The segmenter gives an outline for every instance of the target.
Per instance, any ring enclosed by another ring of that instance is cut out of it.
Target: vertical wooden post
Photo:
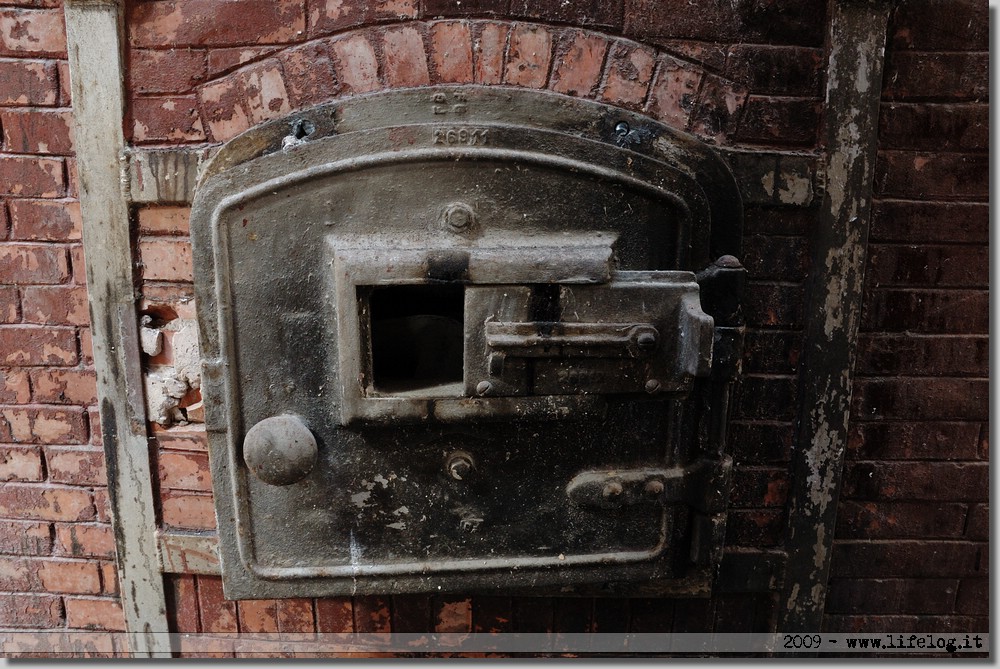
[[[798,430],[793,454],[790,516],[786,542],[789,554],[778,624],[779,631],[820,631],[824,612],[838,502],[849,423],[854,364],[862,305],[885,44],[890,2],[886,0],[833,0],[827,45],[828,59],[824,128],[827,186],[812,239],[812,272],[807,292],[805,337],[800,372]]]
[[[66,0],[65,13],[86,269],[97,384],[122,603],[131,653],[137,657],[170,657],[164,586],[157,559],[156,525],[144,404],[133,280],[127,193],[123,173],[125,143],[122,129],[124,113],[121,0]]]

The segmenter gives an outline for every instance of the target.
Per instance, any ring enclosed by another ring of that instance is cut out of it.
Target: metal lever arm
[[[491,350],[519,357],[550,358],[567,357],[597,357],[604,358],[627,357],[639,357],[651,354],[659,346],[659,333],[653,325],[646,323],[589,323],[533,322],[520,323],[490,322],[486,325],[486,342]]]

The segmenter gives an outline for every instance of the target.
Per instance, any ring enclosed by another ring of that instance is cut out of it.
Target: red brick
[[[987,50],[989,42],[989,24],[988,5],[976,0],[909,0],[898,4],[892,13],[889,31],[892,46],[896,49],[977,50]]]
[[[93,370],[85,369],[41,369],[32,371],[32,385],[34,401],[39,403],[56,404],[78,404],[86,406],[96,404],[96,375]]]
[[[65,180],[66,184],[65,193],[67,197],[79,199],[79,178],[76,160],[73,156],[65,159]]]
[[[48,555],[52,549],[51,527],[49,523],[24,521],[0,520],[0,554],[12,554],[20,557]]]
[[[355,0],[307,0],[310,36],[323,35],[344,30],[346,28],[384,21],[395,21],[417,17],[417,0],[377,0],[366,2]]]
[[[279,631],[277,615],[277,600],[241,600],[238,604],[240,631],[246,633],[275,633]]]
[[[37,577],[42,589],[48,592],[57,593],[88,594],[98,594],[101,590],[99,571],[98,565],[94,562],[82,561],[54,560],[43,560],[37,562]]]
[[[646,111],[661,121],[675,128],[683,129],[687,127],[690,115],[695,106],[696,95],[704,74],[696,67],[665,55],[660,57],[647,104]]]
[[[877,244],[870,247],[866,278],[877,286],[907,285],[941,288],[954,287],[978,287],[987,288],[989,284],[989,250],[984,247],[950,245],[938,246],[926,244],[916,245],[887,245]]]
[[[46,461],[49,480],[54,482],[85,486],[106,486],[107,482],[103,450],[99,448],[87,447],[80,448],[55,446],[46,448]]]
[[[70,256],[70,263],[72,274],[72,282],[77,285],[83,286],[87,285],[85,256],[82,244],[72,244],[69,246]]]
[[[990,588],[988,578],[963,579],[960,585],[955,607],[955,611],[960,614],[980,615],[984,616],[989,615]]]
[[[94,506],[89,492],[76,488],[8,483],[0,487],[0,514],[7,518],[20,519],[70,521],[92,520],[94,516]]]
[[[939,151],[987,150],[989,146],[989,106],[985,104],[938,104],[885,103],[881,106],[879,122],[879,144],[881,148]]]
[[[883,99],[901,101],[929,100],[940,101],[988,101],[989,64],[987,52],[972,53],[894,52],[889,55],[885,67]]]
[[[107,524],[111,524],[111,510],[110,499],[106,488],[96,488],[94,491],[94,505],[96,509],[98,522]]]
[[[48,325],[89,325],[89,303],[85,286],[28,286],[22,290],[22,317],[24,322]]]
[[[882,501],[860,502],[842,499],[838,507],[836,534],[837,540],[854,539],[909,539],[962,538],[967,508],[966,504],[934,502],[896,502]]]
[[[989,508],[989,504],[978,504],[971,507],[969,510],[965,528],[965,535],[966,539],[985,541],[989,540],[990,530],[989,525],[990,521]]]
[[[40,481],[44,479],[40,452],[37,448],[13,446],[0,446],[0,481]]]
[[[430,30],[431,58],[434,75],[434,83],[469,83],[473,82],[473,44],[470,26],[467,22],[439,22],[432,24]]]
[[[71,328],[62,328],[31,326],[2,326],[0,330],[0,353],[3,357],[0,363],[11,365],[71,365],[76,363],[78,358],[75,334]]]
[[[0,368],[0,402],[11,404],[25,404],[30,402],[30,396],[31,392],[27,370],[17,369],[4,369]]]
[[[207,51],[188,48],[172,48],[168,50],[133,49],[130,53],[128,72],[131,92],[135,94],[164,93],[185,93],[207,80]]]
[[[75,598],[66,597],[65,603],[67,627],[82,629],[96,629],[116,631],[125,631],[124,615],[119,601],[112,599],[84,598]]]
[[[319,44],[313,43],[297,48],[283,51],[277,56],[282,68],[291,106],[295,108],[305,108],[334,98],[340,91],[327,44]]]
[[[546,22],[565,23],[584,26],[598,26],[620,30],[622,26],[623,14],[623,0],[588,0],[573,2],[564,2],[560,0],[512,0],[510,10],[513,15],[542,20]]]
[[[85,328],[78,328],[80,347],[80,360],[84,365],[93,366],[94,362],[93,357],[93,350],[91,334],[89,327]]]
[[[689,125],[690,131],[710,140],[721,142],[734,135],[749,93],[748,89],[741,85],[714,75],[705,75],[695,107],[691,114]]]
[[[11,238],[16,240],[37,241],[65,241],[81,239],[82,225],[79,202],[72,200],[51,200],[11,199],[9,203],[11,223]]]
[[[64,165],[61,159],[0,155],[0,195],[8,195],[20,197],[43,197],[48,198],[59,197],[64,194]]]
[[[856,462],[846,465],[843,486],[843,499],[868,500],[906,500],[983,502],[987,498],[989,487],[988,477],[989,473],[988,463],[957,463],[935,462],[903,463],[893,462]]]
[[[870,238],[872,242],[924,242],[989,243],[989,203],[918,202],[878,199],[874,201]]]
[[[63,626],[62,615],[63,608],[61,604],[62,598],[58,596],[38,594],[10,594],[0,593],[0,626],[19,628],[54,628]]]
[[[615,43],[608,57],[609,62],[604,87],[600,97],[612,104],[634,109],[640,108],[645,101],[656,62],[655,53],[652,49],[636,44],[620,41]]]
[[[864,299],[861,327],[862,331],[906,332],[948,334],[989,334],[989,292],[981,290],[946,289],[942,290],[920,289],[879,289],[871,291]]]
[[[945,199],[974,200],[987,198],[989,190],[988,173],[988,158],[987,154],[917,153],[905,151],[880,151],[876,163],[875,183],[876,191],[882,196],[918,199]]]
[[[162,487],[168,489],[204,491],[212,491],[211,476],[207,454],[192,453],[164,452],[159,455],[159,474]]]
[[[60,9],[18,9],[0,10],[0,55],[37,55],[55,57],[65,56],[66,46],[64,16]]]
[[[879,614],[913,613],[922,615],[952,613],[958,584],[956,579],[832,579],[828,590],[826,610],[830,613],[852,613]]]
[[[96,446],[103,446],[103,435],[101,434],[100,417],[99,410],[95,407],[90,407],[87,411],[87,417],[90,428],[90,444]]]
[[[474,57],[474,81],[479,84],[490,85],[501,84],[503,76],[505,53],[509,32],[508,25],[500,23],[478,23],[474,29],[473,53]]]
[[[286,43],[301,38],[305,29],[304,3],[299,0],[169,0],[164,2],[140,3],[130,6],[129,24],[131,45],[139,47],[230,46]]]
[[[220,80],[209,84],[201,88],[198,95],[203,112],[203,116],[214,139],[218,141],[228,140],[249,128],[252,124],[249,113],[243,100],[245,73],[237,72]]]
[[[186,240],[175,240],[150,238],[140,240],[139,251],[142,264],[142,275],[144,280],[177,281],[191,282],[193,277],[193,267],[190,243]]]
[[[283,599],[278,601],[277,614],[279,630],[283,633],[315,633],[315,628],[313,605],[313,599]]]
[[[201,615],[201,625],[203,633],[232,633],[238,631],[237,620],[236,602],[224,599],[221,582],[221,578],[217,577],[197,575],[198,602]]]
[[[12,284],[52,284],[64,282],[69,278],[69,269],[65,248],[58,246],[27,244],[5,244],[0,247],[0,281]]]
[[[506,66],[504,73],[504,83],[531,88],[545,88],[548,78],[548,72],[552,54],[552,37],[550,32],[543,26],[516,24],[510,34]]]
[[[391,604],[389,599],[376,596],[357,596],[354,601],[354,617],[355,631],[359,633],[384,633],[391,632]]]
[[[907,333],[897,335],[862,335],[859,340],[856,367],[858,373],[868,375],[936,376],[988,376],[989,356],[989,339],[985,336],[935,336],[931,335],[917,336]]]
[[[420,33],[413,27],[405,26],[400,28],[385,31],[383,38],[384,79],[388,86],[397,88],[429,85],[429,75],[425,47]]]
[[[131,138],[137,143],[162,143],[203,142],[206,137],[194,96],[150,97],[134,99],[132,111],[134,118]]]
[[[603,37],[581,31],[569,31],[561,37],[553,69],[551,86],[552,90],[570,95],[592,97],[600,83],[604,58],[608,48],[608,41]]]
[[[0,324],[7,324],[16,323],[20,321],[19,310],[20,302],[17,288],[14,286],[0,286]]]
[[[58,105],[62,107],[72,107],[71,82],[69,71],[68,61],[61,60],[57,62],[57,72],[59,88],[59,94]]]
[[[72,154],[74,149],[72,112],[68,110],[6,110],[0,113],[0,123],[3,129],[4,150],[14,153],[50,154]]]
[[[974,420],[987,420],[989,413],[989,392],[987,379],[918,378],[859,379],[855,382],[852,413],[859,419],[872,420],[884,419],[943,420],[965,419]]]
[[[215,529],[216,521],[213,500],[212,496],[207,494],[167,491],[162,497],[162,519],[164,524],[172,527],[192,529]]]
[[[358,34],[342,39],[334,40],[331,44],[336,60],[336,69],[339,81],[343,84],[345,94],[358,94],[375,90],[381,88],[378,60],[371,42],[363,35]]]
[[[455,598],[447,598],[437,601],[434,613],[434,631],[438,633],[467,633],[472,631],[472,602],[469,598],[459,597]]]
[[[876,422],[856,423],[851,426],[847,457],[857,459],[900,460],[945,460],[949,459],[972,460],[977,459],[977,448],[980,428],[977,422],[933,422],[922,419],[912,422],[895,421],[891,422],[880,421]]]
[[[110,525],[74,523],[69,524],[55,523],[55,553],[75,557],[90,557],[113,558],[115,554],[115,539]]]
[[[190,213],[190,207],[184,206],[168,206],[154,205],[138,209],[138,219],[140,235],[180,235],[187,236],[190,231],[189,223]]]
[[[796,400],[797,380],[795,376],[763,376],[745,375],[736,398],[736,416],[744,418],[758,418],[768,420],[794,420],[797,406]]]
[[[65,444],[82,443],[86,442],[87,430],[82,409],[75,407],[16,406],[0,408],[0,441],[20,443]]]
[[[101,576],[101,594],[119,595],[120,593],[117,569],[115,562],[103,562],[98,564]]]
[[[509,13],[508,10],[509,0],[425,0],[422,4],[422,11],[425,16],[454,16],[477,15],[490,15],[503,16]]]
[[[902,577],[911,578],[940,578],[974,576],[983,575],[980,566],[983,562],[982,545],[969,542],[943,541],[929,541],[921,539],[910,541],[855,541],[834,543],[831,572],[831,577],[874,578]]]
[[[816,144],[822,106],[821,101],[809,98],[784,98],[749,96],[735,138],[738,142],[776,146],[812,146]]]
[[[0,105],[39,106],[56,105],[59,101],[59,91],[55,64],[51,61],[0,58]]]
[[[352,597],[318,598],[315,603],[318,632],[323,634],[346,633],[354,633],[353,608]]]
[[[787,469],[751,467],[745,467],[741,466],[733,471],[731,485],[730,502],[731,508],[753,508],[782,507],[786,503],[789,484]]]

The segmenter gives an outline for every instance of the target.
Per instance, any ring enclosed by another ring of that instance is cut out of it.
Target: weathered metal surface
[[[218,536],[214,533],[188,533],[159,531],[157,535],[159,551],[159,568],[166,573],[216,575],[221,573],[218,552]]]
[[[742,210],[738,187],[724,162],[700,142],[636,114],[540,92],[452,87],[379,94],[327,105],[261,126],[231,141],[204,169],[192,215],[206,410],[226,594],[235,598],[372,593],[557,589],[561,592],[708,593],[712,568],[721,556],[728,468],[724,450],[725,396],[735,364],[721,365],[725,378],[705,377],[724,337],[711,337],[712,317],[736,333],[742,316],[723,300],[703,312],[695,273],[740,251]],[[565,488],[581,471],[682,468],[689,476],[680,500],[613,510],[574,504]],[[281,414],[299,415],[319,445],[316,465],[298,482],[271,486],[251,474],[245,461],[248,429]],[[743,269],[726,258],[703,276],[717,288]],[[522,370],[526,381],[516,394],[502,395],[509,369]],[[463,102],[455,118],[437,114],[439,96]],[[609,343],[614,323],[638,331]],[[616,128],[624,122],[635,136],[625,143]],[[692,549],[692,525],[699,527],[699,549]]]
[[[68,0],[65,10],[76,153],[79,174],[82,229],[98,395],[121,598],[130,650],[135,656],[170,657],[169,641],[154,633],[168,632],[163,581],[157,566],[156,524],[143,398],[137,315],[134,301],[128,204],[122,185],[122,158],[124,149],[120,3]]]
[[[193,198],[198,177],[202,168],[215,152],[215,148],[198,148],[142,149],[133,147],[128,150],[128,181],[131,198],[134,203],[189,203]]]
[[[304,478],[314,468],[317,458],[317,441],[300,417],[284,414],[265,419],[255,425],[247,432],[243,446],[243,455],[246,465],[257,478],[266,484],[279,486],[292,484]]]
[[[831,16],[824,133],[827,150],[827,185],[812,238],[813,261],[807,296],[807,316],[799,383],[800,412],[793,460],[790,515],[786,545],[796,549],[790,552],[778,627],[781,631],[813,631],[821,629],[850,413],[854,358],[862,307],[863,287],[877,138],[878,115],[887,24],[890,1],[836,1]]]

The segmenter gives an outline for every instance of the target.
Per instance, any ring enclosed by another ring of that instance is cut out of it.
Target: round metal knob
[[[251,472],[260,480],[270,485],[281,486],[292,484],[304,478],[314,467],[318,451],[316,439],[308,428],[299,417],[287,414],[272,417],[262,420],[251,428],[244,439],[243,450],[244,459]]]

